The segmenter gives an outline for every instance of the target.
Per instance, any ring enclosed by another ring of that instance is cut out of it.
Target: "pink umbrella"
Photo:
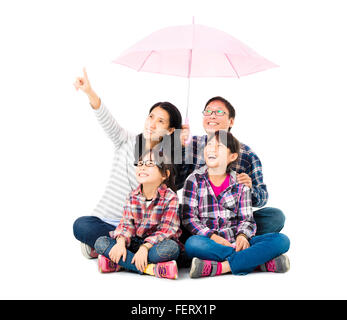
[[[155,32],[137,43],[125,51],[113,62],[119,64],[132,68],[139,71],[164,74],[184,77],[188,77],[188,93],[187,98],[186,123],[188,119],[190,77],[240,77],[275,67],[276,65],[258,54],[240,41],[225,32],[205,26],[194,24],[194,18],[192,25],[177,26],[165,28]]]

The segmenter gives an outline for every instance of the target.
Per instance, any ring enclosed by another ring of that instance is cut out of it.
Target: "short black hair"
[[[225,106],[228,110],[229,114],[229,118],[235,118],[235,110],[234,108],[229,101],[224,98],[220,96],[216,96],[208,100],[205,106],[204,111],[206,108],[211,102],[216,101],[221,101]]]

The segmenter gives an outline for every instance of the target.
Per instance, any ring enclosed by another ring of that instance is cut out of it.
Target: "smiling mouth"
[[[208,155],[207,159],[208,158],[210,160],[215,160],[217,157],[214,155]]]
[[[219,125],[219,123],[215,122],[208,122],[208,125],[213,126]]]
[[[150,176],[146,173],[142,172],[137,175],[140,177],[146,177]]]

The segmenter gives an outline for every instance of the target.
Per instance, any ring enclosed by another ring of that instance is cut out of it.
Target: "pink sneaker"
[[[98,258],[98,268],[101,273],[105,273],[116,272],[120,270],[121,268],[122,267],[105,257],[106,256],[99,255]]]
[[[173,279],[177,279],[178,275],[177,265],[175,260],[171,260],[173,261],[163,262],[157,263],[154,268],[154,273],[156,277],[161,278]]]
[[[267,272],[283,273],[288,271],[290,268],[290,263],[289,258],[285,255],[283,254],[269,261],[264,264],[259,266],[260,271]]]
[[[191,278],[197,278],[211,276],[215,276],[221,274],[221,266],[220,262],[213,261],[207,260],[203,260],[196,257],[195,256],[192,260],[191,268],[189,274]]]

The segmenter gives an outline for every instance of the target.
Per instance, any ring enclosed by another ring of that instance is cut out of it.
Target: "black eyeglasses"
[[[160,169],[161,165],[157,164],[155,161],[151,160],[147,160],[145,161],[139,161],[134,163],[134,166],[142,167],[144,165],[147,167],[151,167],[158,166]]]
[[[205,110],[202,112],[204,116],[212,116],[212,115],[214,112],[216,116],[220,117],[224,116],[227,112],[226,112],[222,110],[218,110],[214,111],[210,110],[206,109],[208,110]]]

